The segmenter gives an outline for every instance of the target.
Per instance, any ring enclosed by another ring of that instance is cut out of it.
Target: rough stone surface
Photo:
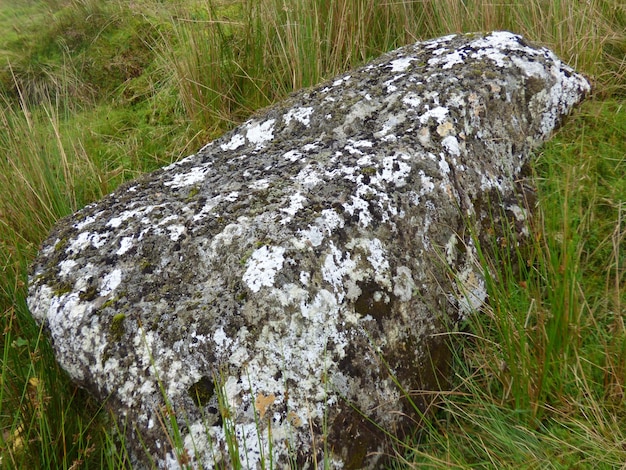
[[[448,355],[440,334],[487,298],[471,235],[491,239],[493,201],[498,201],[512,225],[526,211],[515,202],[516,183],[532,149],[549,137],[559,120],[590,90],[587,82],[546,49],[529,46],[522,38],[503,31],[484,35],[446,36],[393,51],[360,69],[298,94],[257,116],[187,158],[125,186],[57,225],[32,266],[28,304],[35,318],[46,325],[59,361],[75,381],[106,402],[127,425],[129,446],[137,467],[148,464],[147,452],[159,468],[177,468],[185,462],[202,469],[229,461],[225,430],[236,436],[245,468],[267,467],[271,451],[274,468],[311,468],[324,457],[332,468],[372,468],[387,445],[378,427],[399,434],[416,419],[399,386],[411,395],[417,407],[427,403],[419,391],[437,389]],[[167,435],[175,419],[184,448],[173,449]]]

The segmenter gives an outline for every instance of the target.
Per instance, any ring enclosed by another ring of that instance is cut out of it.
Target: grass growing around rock
[[[450,468],[622,468],[626,458],[626,426],[625,401],[626,331],[624,326],[626,222],[624,218],[626,195],[625,109],[620,101],[589,102],[542,151],[534,165],[538,187],[538,210],[531,225],[534,238],[529,248],[514,253],[512,257],[484,260],[493,276],[488,278],[490,304],[468,321],[467,329],[457,335],[456,385],[450,393],[442,394],[434,424],[435,430],[419,435],[404,463],[409,468],[445,467]],[[510,251],[504,248],[500,254],[507,256]]]
[[[530,249],[516,252],[505,245],[497,257],[485,258],[491,302],[453,337],[456,347],[454,389],[442,394],[431,426],[406,443],[394,463],[398,468],[505,468],[515,466],[534,468],[620,468],[626,460],[626,329],[624,322],[626,299],[626,9],[620,0],[491,2],[458,0],[379,2],[371,0],[196,0],[188,2],[145,0],[13,0],[0,4],[0,276],[0,326],[3,332],[0,401],[0,466],[8,468],[130,468],[120,431],[102,408],[71,382],[55,363],[51,348],[25,306],[27,266],[55,221],[114,189],[118,184],[192,152],[259,109],[300,88],[310,86],[391,49],[413,41],[461,31],[509,29],[552,48],[558,55],[594,80],[595,94],[538,155],[534,168],[539,200]]]

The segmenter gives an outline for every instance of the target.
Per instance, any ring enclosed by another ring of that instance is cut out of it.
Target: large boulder
[[[330,468],[373,468],[389,439],[417,426],[420,412],[428,404],[427,393],[444,385],[448,356],[444,335],[459,319],[478,308],[487,298],[475,241],[495,238],[493,227],[509,223],[513,229],[526,212],[516,199],[516,184],[534,148],[548,138],[559,121],[589,90],[589,83],[546,49],[534,47],[508,31],[487,34],[452,35],[404,47],[312,89],[299,92],[201,149],[198,153],[133,182],[57,224],[32,267],[28,304],[34,317],[47,328],[58,359],[71,378],[108,404],[127,431],[127,446],[138,469],[153,463],[161,468],[229,466],[231,454],[238,454],[245,467],[310,468],[325,461]]]

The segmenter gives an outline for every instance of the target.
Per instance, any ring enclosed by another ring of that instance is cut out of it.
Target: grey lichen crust
[[[58,360],[74,380],[108,403],[129,429],[129,446],[140,467],[148,452],[160,468],[178,468],[182,461],[205,469],[229,461],[225,429],[236,435],[243,464],[256,469],[271,459],[276,468],[305,468],[325,458],[332,468],[373,467],[386,439],[370,421],[396,435],[416,420],[402,393],[436,389],[449,356],[441,335],[453,323],[480,306],[487,296],[472,239],[490,236],[494,203],[521,219],[525,210],[515,202],[516,183],[532,149],[549,137],[559,120],[590,90],[587,82],[546,49],[533,47],[509,32],[452,36],[400,48],[351,73],[297,94],[201,149],[198,153],[129,184],[57,225],[32,268],[28,303],[34,317],[49,330]],[[171,419],[176,420],[185,449],[171,449]]]

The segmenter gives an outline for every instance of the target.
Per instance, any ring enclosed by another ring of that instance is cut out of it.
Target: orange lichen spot
[[[445,121],[437,127],[437,132],[441,137],[445,137],[451,134],[454,129],[453,124],[449,121]]]
[[[292,426],[299,427],[302,425],[302,419],[293,411],[289,411],[287,415],[287,419],[288,421]]]
[[[259,414],[261,419],[263,419],[269,407],[275,402],[276,398],[275,394],[272,393],[268,395],[266,395],[261,392],[257,396],[255,400],[255,408]]]

